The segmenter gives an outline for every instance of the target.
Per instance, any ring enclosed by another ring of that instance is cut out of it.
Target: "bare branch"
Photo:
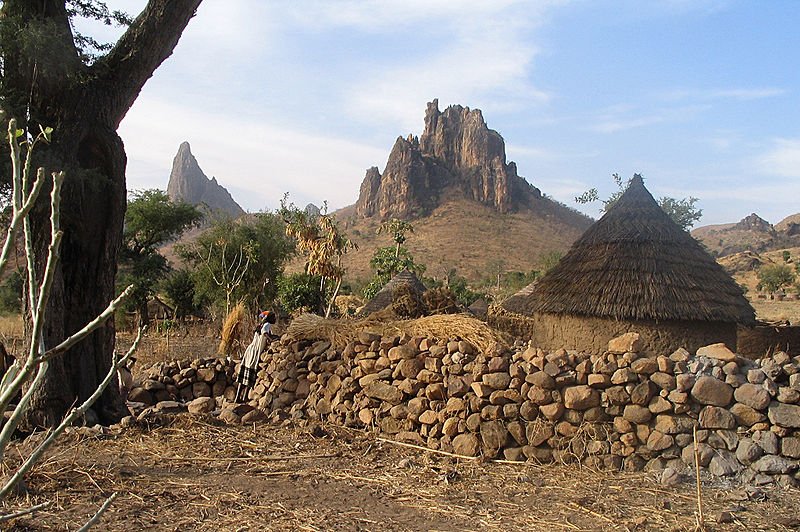
[[[51,505],[53,501],[46,501],[46,502],[36,505],[32,507],[9,514],[4,515],[0,516],[0,523],[8,521],[34,513],[39,510],[43,509]]]
[[[133,290],[133,285],[129,285],[117,298],[110,303],[105,310],[83,328],[72,335],[59,344],[44,353],[35,360],[39,361],[44,361],[49,360],[67,350],[90,334],[110,318],[121,304],[130,294]]]
[[[50,432],[47,437],[31,454],[17,470],[0,490],[0,498],[4,498],[17,483],[38,461],[42,455],[65,429],[86,412],[99,398],[115,376],[119,367],[126,363],[138,347],[144,330],[140,328],[137,336],[131,348],[126,355],[119,359],[115,358],[106,376],[90,397],[79,406],[71,411],[69,415],[65,417],[61,424]]]
[[[77,532],[83,532],[87,531],[94,525],[98,522],[101,517],[110,506],[113,501],[117,498],[119,492],[114,492],[101,506],[91,519],[84,524]]]

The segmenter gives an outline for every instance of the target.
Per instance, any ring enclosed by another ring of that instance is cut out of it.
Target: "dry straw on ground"
[[[609,530],[694,530],[695,498],[686,483],[673,488],[660,485],[652,473],[602,472],[576,465],[489,464],[476,460],[463,460],[385,443],[369,433],[334,426],[278,427],[270,424],[224,427],[206,418],[185,415],[148,428],[138,427],[100,437],[80,430],[64,437],[28,479],[29,495],[2,502],[0,513],[7,514],[52,500],[51,505],[11,523],[12,530],[76,530],[112,492],[120,493],[98,525],[97,530],[355,530],[376,531],[439,530]],[[796,489],[747,490],[712,484],[705,489],[706,514],[715,531],[754,530],[787,530],[800,524],[795,516],[800,494]],[[712,522],[723,510],[732,512],[733,523]]]
[[[304,314],[295,319],[288,328],[287,333],[296,339],[317,340],[328,340],[336,349],[342,349],[350,342],[356,340],[360,331],[367,331],[384,335],[390,335],[406,333],[410,335],[446,339],[458,337],[469,342],[483,352],[490,353],[497,349],[497,345],[503,343],[503,339],[485,323],[467,314],[453,314],[429,316],[411,320],[381,320],[375,312],[369,318],[361,320],[349,320],[327,319],[311,314]]]

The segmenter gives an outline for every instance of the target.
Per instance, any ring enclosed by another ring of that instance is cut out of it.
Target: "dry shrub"
[[[364,303],[358,296],[352,295],[340,295],[335,298],[334,304],[339,316],[353,316]]]
[[[244,304],[240,302],[230,311],[225,320],[223,325],[220,343],[218,349],[218,354],[224,356],[235,351],[242,351],[250,341],[247,334],[251,328],[248,325],[248,315]]]
[[[453,314],[463,312],[463,308],[458,301],[450,289],[445,287],[440,287],[427,290],[422,295],[423,302],[427,310],[426,314],[430,315],[441,314]]]
[[[469,342],[484,353],[491,353],[503,348],[504,339],[485,323],[467,314],[436,315],[410,320],[397,320],[383,321],[378,318],[378,313],[374,313],[366,320],[348,320],[326,319],[316,315],[306,314],[297,318],[289,325],[287,332],[293,339],[320,340],[330,341],[335,348],[342,349],[351,341],[356,340],[359,332],[365,330],[383,335],[407,333],[412,336],[419,336],[446,339],[457,337]]]
[[[401,318],[416,318],[425,314],[425,308],[420,293],[412,284],[403,283],[396,286],[393,292],[391,308]]]

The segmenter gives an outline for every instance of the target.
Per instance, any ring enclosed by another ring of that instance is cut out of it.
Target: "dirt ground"
[[[211,418],[184,414],[165,419],[159,426],[133,426],[101,436],[80,428],[65,436],[27,478],[28,495],[9,499],[0,508],[1,515],[49,501],[46,509],[1,525],[12,531],[77,530],[111,494],[119,493],[95,529],[100,530],[226,530],[237,531],[276,530],[434,531],[453,530],[695,530],[696,488],[692,478],[675,487],[661,486],[655,473],[598,472],[572,465],[545,465],[489,463],[462,460],[381,441],[375,434],[338,427],[314,425],[303,427],[266,424],[233,427],[221,426]],[[705,480],[702,489],[706,530],[787,530],[800,528],[800,491],[793,489],[751,489]],[[722,512],[730,512],[732,522],[718,524]]]

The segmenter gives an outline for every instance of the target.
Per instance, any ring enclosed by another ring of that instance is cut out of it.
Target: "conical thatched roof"
[[[620,320],[680,320],[734,323],[754,323],[754,311],[735,282],[689,233],[682,230],[659,206],[644,186],[640,176],[634,176],[627,190],[599,221],[589,228],[557,265],[538,281],[528,297],[517,299],[509,310],[523,314],[544,313],[603,317]]]
[[[538,279],[524,287],[517,292],[507,298],[500,303],[500,306],[505,309],[510,311],[517,312],[519,308],[524,307],[534,288],[538,281]]]
[[[386,283],[382,289],[359,311],[358,316],[366,316],[374,312],[384,309],[392,304],[395,292],[399,286],[404,285],[410,286],[421,295],[426,289],[415,273],[405,270],[396,275]]]

